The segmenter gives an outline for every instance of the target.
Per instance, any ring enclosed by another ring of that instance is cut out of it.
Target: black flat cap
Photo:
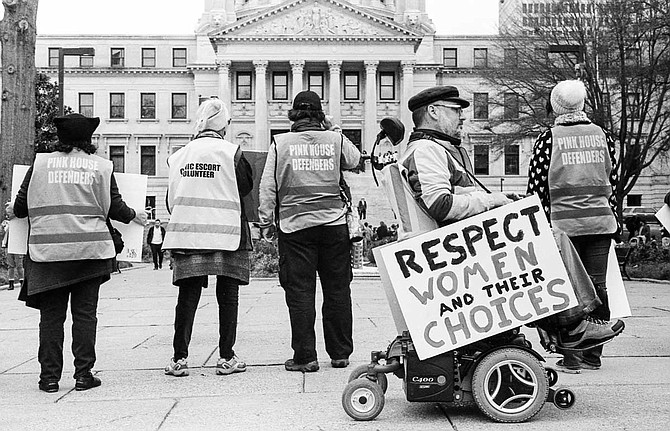
[[[451,102],[463,108],[467,108],[470,104],[469,102],[459,97],[459,92],[457,88],[452,86],[436,86],[424,90],[409,99],[408,104],[409,110],[412,112],[419,108],[430,104],[437,101],[444,101]]]
[[[293,110],[305,110],[322,111],[321,99],[315,92],[311,91],[302,91],[297,94],[293,102]]]
[[[77,113],[54,118],[54,123],[57,129],[57,133],[59,140],[63,143],[83,142],[86,141],[90,142],[92,135],[100,123],[100,119],[96,117],[90,118]]]

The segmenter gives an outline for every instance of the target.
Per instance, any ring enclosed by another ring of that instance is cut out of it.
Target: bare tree
[[[10,199],[13,164],[31,164],[34,155],[35,121],[35,62],[36,20],[38,0],[2,0],[5,11],[4,17],[0,23],[0,39],[2,50],[1,59],[2,63],[1,80],[2,78],[0,138],[0,213],[4,215],[4,203]]]
[[[496,66],[485,71],[485,78],[502,93],[518,95],[519,120],[511,121],[507,118],[492,120],[493,129],[503,138],[516,139],[525,136],[536,136],[539,131],[550,126],[553,118],[547,114],[547,102],[552,88],[558,81],[575,78],[575,72],[584,82],[588,90],[587,112],[595,123],[610,131],[617,140],[619,183],[615,190],[619,205],[618,212],[620,217],[623,199],[632,189],[642,172],[661,157],[665,157],[670,147],[670,33],[670,0],[574,0],[567,2],[561,1],[542,5],[543,10],[525,14],[522,22],[509,23],[501,33],[497,43],[500,54]]]

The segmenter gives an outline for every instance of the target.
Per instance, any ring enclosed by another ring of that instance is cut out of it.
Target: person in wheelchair
[[[489,193],[476,189],[472,165],[466,150],[462,148],[460,136],[464,118],[462,110],[470,106],[469,102],[459,97],[458,88],[451,86],[436,86],[422,91],[409,99],[408,104],[415,127],[409,138],[407,149],[397,162],[404,172],[416,201],[435,222],[440,227],[509,203],[519,196],[498,192]],[[623,322],[618,320],[613,322],[588,318],[587,314],[601,304],[587,276],[585,282],[573,284],[581,306],[559,314],[555,319],[539,324],[548,331],[559,331],[560,346],[571,349],[578,349],[604,342],[619,334],[623,329]]]

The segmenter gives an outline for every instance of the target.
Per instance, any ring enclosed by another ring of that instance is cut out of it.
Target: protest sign
[[[114,173],[119,191],[128,206],[139,209],[144,208],[145,204],[147,185],[147,175]],[[112,220],[113,225],[122,233],[124,244],[124,250],[117,256],[117,260],[141,262],[142,249],[144,228],[136,223],[124,224]],[[28,218],[15,218],[9,221],[11,233],[8,246],[9,253],[26,255],[27,251],[29,224]],[[12,184],[12,201],[18,193],[29,166],[21,165],[14,165]]]
[[[423,360],[568,309],[577,305],[577,300],[538,197],[532,196],[415,237],[374,249],[376,261],[381,263],[379,268],[388,295],[393,296],[412,337],[419,358]]]
[[[663,206],[655,215],[665,229],[670,232],[670,207],[666,204],[663,205]]]
[[[139,210],[145,207],[147,184],[147,175],[120,173],[115,173],[114,176],[116,180],[119,192],[122,196],[125,203],[132,208]],[[112,220],[112,225],[120,231],[123,237],[124,245],[124,249],[117,256],[117,261],[142,262],[142,249],[144,237],[144,227],[134,222],[125,224]]]
[[[614,239],[612,240],[609,251],[607,268],[606,283],[608,294],[608,304],[610,311],[610,319],[632,316],[632,314],[628,300],[623,280],[616,255]]]

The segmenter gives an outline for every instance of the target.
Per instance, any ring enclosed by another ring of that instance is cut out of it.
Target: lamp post
[[[64,56],[94,56],[95,52],[94,48],[58,48],[58,83],[59,91],[58,100],[59,114],[61,117],[64,113]]]

